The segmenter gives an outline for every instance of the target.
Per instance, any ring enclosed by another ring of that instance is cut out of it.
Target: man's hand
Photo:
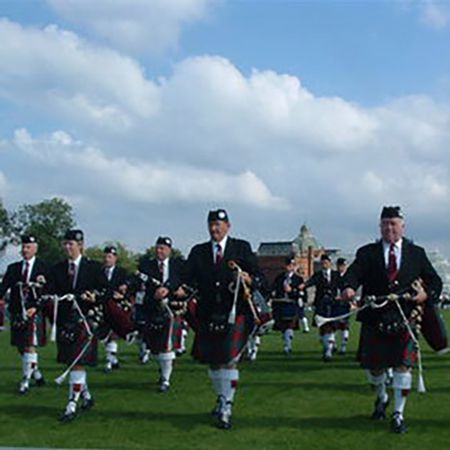
[[[169,289],[168,289],[165,287],[159,287],[155,290],[154,297],[157,300],[161,300],[168,297],[170,293]]]
[[[247,272],[242,271],[240,275],[243,281],[249,286],[253,285],[252,284],[252,279],[249,273]]]
[[[177,298],[183,298],[187,297],[187,294],[185,290],[181,285],[174,293],[174,296]]]
[[[289,284],[286,284],[284,287],[284,291],[287,293],[291,293],[293,289],[292,288]]]
[[[113,299],[116,300],[122,300],[124,297],[124,295],[118,291],[114,291],[113,294]]]
[[[85,291],[82,295],[81,293],[81,299],[84,301],[90,302],[91,303],[95,303],[96,299],[95,293],[89,291]]]
[[[26,314],[28,318],[31,318],[36,312],[37,311],[36,308],[32,307],[28,309],[27,308]]]
[[[341,299],[345,301],[349,301],[353,300],[356,294],[355,290],[351,288],[347,288],[342,292]]]

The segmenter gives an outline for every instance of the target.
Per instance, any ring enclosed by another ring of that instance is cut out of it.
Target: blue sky
[[[255,247],[262,240],[292,239],[306,220],[326,245],[351,251],[358,245],[377,236],[378,213],[383,204],[400,203],[407,209],[409,234],[428,247],[450,254],[449,224],[450,66],[450,3],[431,1],[324,1],[104,0],[95,3],[84,0],[0,0],[0,129],[0,195],[9,209],[58,194],[74,204],[78,221],[94,244],[118,238],[137,250],[152,242],[158,234],[170,234],[183,250],[205,236],[204,219],[209,208],[225,205],[233,218],[235,234],[249,238]]]

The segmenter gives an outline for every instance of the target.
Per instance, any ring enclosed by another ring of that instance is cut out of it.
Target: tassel
[[[424,380],[422,373],[419,373],[418,380],[418,384],[417,389],[418,393],[425,393],[426,391]]]

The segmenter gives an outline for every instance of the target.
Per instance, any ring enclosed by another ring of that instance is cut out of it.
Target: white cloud
[[[205,18],[212,7],[218,0],[98,0],[94,2],[90,0],[47,0],[55,11],[70,22],[81,25],[106,42],[115,47],[124,51],[160,53],[177,45],[182,28],[191,23]]]
[[[126,201],[140,202],[157,204],[164,202],[179,202],[192,203],[213,201],[222,202],[231,202],[257,207],[281,209],[287,205],[285,201],[272,195],[266,185],[250,170],[235,175],[218,170],[208,170],[182,165],[157,165],[141,161],[130,161],[126,158],[109,158],[99,149],[93,147],[85,146],[82,142],[73,140],[69,134],[63,131],[57,131],[48,136],[33,138],[26,129],[16,130],[12,143],[14,148],[24,153],[35,162],[40,171],[46,167],[57,170],[59,175],[58,184],[59,191],[70,193],[70,188],[76,186],[87,195],[94,192],[99,196],[119,197]],[[81,176],[84,180],[82,187],[78,182]]]
[[[80,38],[75,34],[61,29],[53,24],[43,29],[27,28],[4,19],[0,19],[0,96],[15,102],[20,101],[24,104],[35,105],[49,113],[64,114],[67,118],[111,129],[127,128],[135,117],[146,119],[152,116],[159,108],[157,90],[155,84],[145,78],[143,70],[135,61],[108,49],[97,47]]]
[[[450,26],[450,6],[442,2],[437,2],[434,0],[426,0],[422,2],[422,21],[427,25],[437,30],[441,30]]]

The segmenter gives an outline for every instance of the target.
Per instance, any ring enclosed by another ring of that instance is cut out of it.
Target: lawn
[[[52,381],[62,370],[54,361],[55,348],[52,343],[42,352],[41,366],[49,383],[44,387],[32,389],[27,396],[21,397],[15,392],[21,375],[20,362],[15,350],[9,346],[9,335],[7,331],[0,334],[0,446],[114,449],[304,449],[432,449],[450,448],[450,354],[438,356],[424,344],[425,380],[429,391],[425,394],[411,393],[406,412],[410,432],[405,435],[394,435],[388,432],[388,422],[374,422],[368,419],[375,398],[367,384],[365,374],[354,360],[358,326],[354,323],[348,355],[335,357],[331,363],[322,363],[315,329],[309,334],[296,333],[293,357],[287,358],[283,355],[280,335],[274,332],[264,337],[258,360],[254,363],[243,362],[241,369],[241,381],[234,410],[234,428],[230,431],[215,430],[209,412],[216,401],[204,366],[197,365],[188,354],[177,360],[171,390],[168,394],[157,394],[157,368],[154,360],[144,367],[137,362],[137,347],[120,344],[122,368],[111,374],[103,374],[101,366],[89,372],[89,383],[96,400],[95,409],[82,415],[73,423],[62,425],[56,421],[67,400],[67,385],[58,388]],[[450,312],[446,311],[446,321],[450,326]]]

